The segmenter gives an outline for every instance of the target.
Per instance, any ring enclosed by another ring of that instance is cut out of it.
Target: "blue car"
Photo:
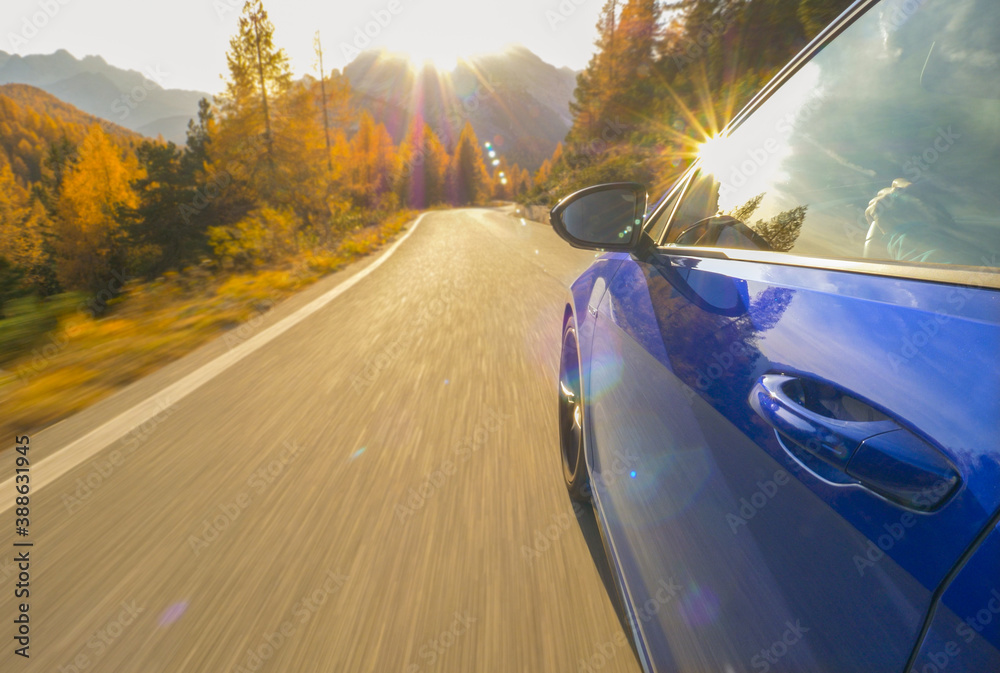
[[[1000,673],[1000,19],[996,0],[883,0],[857,2],[783,70],[718,137],[706,139],[693,166],[650,207],[642,184],[603,184],[572,194],[551,211],[557,233],[575,247],[606,251],[572,286],[564,312],[559,391],[559,419],[564,478],[572,499],[593,503],[638,656],[646,672],[737,673],[742,671]]]

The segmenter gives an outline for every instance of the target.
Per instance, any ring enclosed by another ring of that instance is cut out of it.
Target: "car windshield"
[[[885,0],[871,9],[804,66],[729,136],[709,140],[700,149],[701,168],[671,226],[668,243],[736,248],[728,236],[692,238],[686,231],[704,232],[693,224],[720,214],[744,222],[765,240],[769,249],[811,256],[989,267],[1000,267],[1000,54],[1000,4],[983,0]]]

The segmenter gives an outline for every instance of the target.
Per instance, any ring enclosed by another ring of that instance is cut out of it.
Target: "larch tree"
[[[43,293],[47,288],[49,277],[44,238],[49,228],[50,222],[43,204],[19,183],[7,161],[0,155],[0,259],[4,259],[16,273],[18,284],[23,290],[37,290]]]
[[[99,126],[94,125],[79,146],[77,163],[64,175],[62,189],[58,199],[53,244],[57,264],[55,273],[66,289],[99,289],[108,281],[114,271],[122,275],[129,271],[125,266],[125,219],[127,210],[137,208],[140,202],[132,184],[144,176],[134,155],[118,149]]]
[[[230,48],[226,55],[229,74],[220,102],[225,124],[220,125],[220,150],[222,154],[233,154],[232,159],[244,164],[249,161],[255,163],[262,157],[269,173],[266,180],[255,180],[264,195],[270,193],[275,171],[275,140],[272,115],[273,101],[287,92],[291,85],[292,75],[287,54],[274,44],[274,29],[261,0],[248,0],[239,18],[238,31],[230,40]],[[246,167],[249,176],[256,176],[256,167]]]
[[[616,52],[617,68],[613,82],[624,96],[617,99],[618,104],[614,113],[634,119],[641,116],[641,111],[653,94],[652,86],[655,80],[651,77],[659,52],[662,30],[660,24],[661,12],[658,0],[627,0],[622,9],[618,27],[619,37]]]
[[[551,156],[544,161],[536,173],[533,180],[533,185],[543,185],[548,182],[551,176],[552,172],[562,160],[564,151],[562,141],[557,145]]]
[[[480,144],[471,124],[467,121],[462,130],[451,158],[450,171],[450,187],[452,203],[456,205],[469,205],[481,202],[489,195],[490,177],[485,166]]]
[[[517,183],[516,196],[519,197],[531,191],[534,187],[534,183],[530,172],[526,169],[521,169],[518,178]]]
[[[597,24],[598,38],[594,43],[597,48],[586,68],[577,76],[577,87],[569,107],[575,121],[569,135],[571,142],[578,143],[587,142],[600,132],[601,122],[608,114],[613,114],[611,108],[624,89],[620,65],[623,41],[619,36],[619,0],[607,0],[601,11]]]
[[[411,123],[406,136],[399,149],[401,202],[415,208],[420,209],[446,201],[446,176],[449,160],[447,153],[434,131],[418,116]]]
[[[492,198],[504,201],[512,199],[514,186],[513,182],[515,173],[512,170],[505,157],[501,156],[497,165],[493,167],[490,189]]]
[[[350,83],[346,76],[336,69],[331,70],[328,75],[324,70],[322,46],[318,30],[314,39],[314,51],[317,59],[316,66],[319,72],[318,91],[318,105],[323,125],[326,146],[329,157],[328,167],[333,175],[337,172],[333,162],[335,133],[337,129],[344,130],[348,125],[352,116]]]
[[[276,165],[276,188],[272,195],[272,201],[276,207],[294,212],[304,228],[324,228],[329,217],[327,199],[332,187],[332,159],[325,140],[316,98],[311,87],[304,82],[298,82],[276,101],[274,127],[277,137],[274,146]]]
[[[397,173],[396,168],[396,149],[388,132],[383,124],[376,124],[369,112],[365,111],[361,116],[358,130],[351,141],[350,164],[352,190],[357,206],[376,207],[381,205],[382,197],[392,190]]]
[[[543,184],[547,182],[551,174],[551,163],[549,159],[545,159],[535,174],[534,179],[534,184]]]
[[[42,160],[42,166],[40,184],[44,191],[43,197],[47,205],[52,206],[52,201],[58,194],[61,189],[64,176],[67,171],[76,162],[76,146],[64,135],[57,141],[50,144]]]

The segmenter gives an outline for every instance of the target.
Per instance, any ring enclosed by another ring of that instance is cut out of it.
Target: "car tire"
[[[564,324],[559,375],[559,438],[564,479],[569,495],[575,502],[591,503],[589,476],[584,451],[584,409],[580,371],[579,349],[575,325],[571,315]]]

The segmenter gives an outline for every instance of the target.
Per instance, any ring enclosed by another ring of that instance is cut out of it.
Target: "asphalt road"
[[[15,656],[16,583],[14,510],[3,510],[0,568],[0,671],[371,671],[553,672],[586,670],[638,671],[585,534],[589,519],[573,511],[561,483],[557,444],[555,386],[561,313],[566,285],[593,260],[593,254],[569,249],[546,227],[488,209],[431,212],[383,263],[323,307],[181,396],[163,396],[176,383],[195,379],[245,344],[374,264],[377,255],[328,278],[211,344],[84,412],[30,437],[32,469],[51,457],[30,498],[30,660]],[[142,402],[158,404],[156,413],[121,437],[118,430]],[[83,437],[97,453],[82,461],[62,449]],[[15,453],[8,447],[0,455],[3,479],[13,476]]]

